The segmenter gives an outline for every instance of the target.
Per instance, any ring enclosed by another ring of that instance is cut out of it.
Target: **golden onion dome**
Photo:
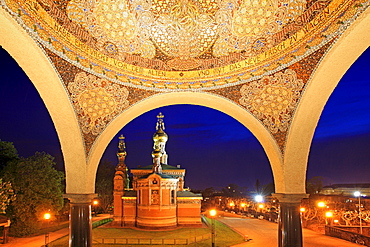
[[[152,155],[153,158],[160,158],[162,155],[161,151],[157,149],[155,150],[153,150]]]
[[[153,140],[156,144],[158,142],[163,143],[167,142],[168,138],[168,135],[161,129],[159,129],[153,136]]]
[[[156,143],[163,143],[167,142],[168,138],[167,134],[164,132],[164,128],[165,129],[163,120],[164,116],[162,113],[159,113],[157,117],[158,118],[156,126],[156,130],[157,130],[153,136],[153,141]]]

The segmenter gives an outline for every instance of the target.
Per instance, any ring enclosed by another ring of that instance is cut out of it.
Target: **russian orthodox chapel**
[[[168,164],[168,157],[165,148],[168,136],[164,131],[165,128],[163,120],[164,116],[160,112],[157,118],[156,131],[153,136],[154,144],[152,154],[153,161],[151,165],[131,169],[132,179],[132,188],[130,188],[129,171],[125,163],[126,151],[124,136],[119,137],[119,142],[117,155],[119,163],[117,165],[114,180],[114,224],[122,226],[134,226],[142,228],[173,228],[179,226],[201,226],[200,210],[202,197],[184,189],[184,185],[185,169],[180,168],[180,166],[172,166]]]

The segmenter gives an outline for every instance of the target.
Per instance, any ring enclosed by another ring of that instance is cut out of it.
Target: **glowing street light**
[[[263,196],[261,195],[256,195],[255,197],[255,201],[258,203],[263,202]]]
[[[96,217],[97,213],[97,207],[99,203],[99,201],[95,199],[95,201],[94,199],[92,203],[93,205],[93,215],[95,215]]]
[[[362,220],[361,205],[361,192],[359,191],[355,191],[354,194],[355,197],[358,197],[359,211],[359,222],[360,230],[360,234],[363,234],[362,227]]]
[[[45,213],[43,216],[44,220],[45,219],[47,223],[47,227],[48,229],[48,225],[50,218],[51,220],[51,214],[49,213]],[[49,232],[47,228],[47,232],[45,234],[45,247],[48,247],[49,239]]]
[[[45,213],[44,215],[44,219],[47,220],[49,220],[51,218],[51,214],[49,213]]]
[[[321,201],[317,203],[318,207],[322,208],[326,206],[324,202]]]
[[[333,217],[333,213],[330,211],[328,211],[325,213],[326,221],[327,226],[329,221],[330,222],[329,225],[331,225],[331,218]]]
[[[332,217],[333,217],[333,213],[331,211],[327,211],[325,214],[325,216],[329,218]]]
[[[301,214],[302,212],[303,214],[306,210],[306,208],[302,207],[300,209]]]
[[[209,212],[209,214],[211,217],[211,224],[212,222],[211,226],[212,242],[212,247],[215,247],[215,216],[217,215],[217,211],[215,209],[211,209]]]

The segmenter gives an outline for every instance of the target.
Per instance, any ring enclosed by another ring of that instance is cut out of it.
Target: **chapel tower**
[[[123,135],[122,134],[119,138],[118,150],[117,153],[118,163],[116,167],[116,171],[114,177],[114,191],[113,189],[114,205],[113,215],[115,223],[116,222],[122,222],[122,209],[121,211],[122,205],[122,197],[124,196],[125,192],[129,187],[129,182],[128,169],[125,163],[125,159],[127,154],[124,139],[125,139]]]

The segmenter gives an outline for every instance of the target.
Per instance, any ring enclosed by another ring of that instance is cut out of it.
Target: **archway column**
[[[302,199],[308,197],[308,194],[291,194],[277,193],[272,195],[279,200],[280,208],[279,218],[278,225],[278,247],[303,247],[302,229],[300,213],[300,204]]]
[[[70,199],[70,205],[69,228],[69,247],[92,247],[92,225],[91,208],[91,204],[92,200],[96,197],[96,194],[65,194],[64,197]]]

